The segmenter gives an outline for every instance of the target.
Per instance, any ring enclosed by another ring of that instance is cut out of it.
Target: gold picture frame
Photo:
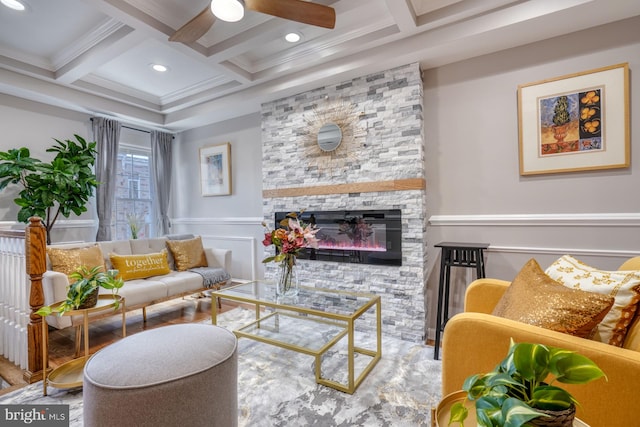
[[[231,150],[230,143],[221,144],[199,148],[200,164],[200,174],[201,192],[202,196],[213,196],[230,195],[232,192],[231,169]]]
[[[518,86],[519,154],[520,175],[529,175],[630,167],[629,94],[629,73],[628,62]]]

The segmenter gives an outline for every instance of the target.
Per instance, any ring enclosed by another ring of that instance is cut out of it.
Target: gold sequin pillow
[[[622,346],[629,326],[634,318],[640,298],[640,271],[602,271],[589,266],[569,255],[564,255],[547,268],[546,274],[566,287],[600,294],[613,297],[615,301],[612,308],[599,325],[592,339],[617,346]]]
[[[119,255],[114,253],[110,253],[110,259],[114,269],[119,270],[119,277],[125,281],[135,279],[140,279],[155,276],[169,274],[170,272],[168,261],[168,254],[166,248],[160,252],[156,253],[133,255]]]
[[[184,271],[192,268],[208,266],[202,243],[200,236],[191,239],[181,240],[167,240],[167,245],[174,258],[176,269],[178,271]]]
[[[584,338],[589,338],[598,324],[611,308],[614,301],[612,297],[565,287],[547,276],[535,260],[531,259],[525,265],[513,281],[493,311],[493,315]]]
[[[104,261],[102,252],[100,246],[96,245],[80,248],[61,248],[47,247],[47,254],[51,263],[51,270],[63,273],[68,276],[81,266],[85,266],[90,269],[96,266],[101,266],[103,271],[105,271]]]

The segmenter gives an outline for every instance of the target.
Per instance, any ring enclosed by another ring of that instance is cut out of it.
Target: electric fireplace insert
[[[299,258],[303,259],[351,263],[402,266],[402,258],[401,242],[402,238],[401,210],[360,210],[326,211],[304,211],[300,217],[301,222],[314,224],[320,229],[316,235],[319,240],[319,249],[307,248],[301,251]],[[279,226],[281,220],[285,218],[288,212],[275,212],[275,225]]]

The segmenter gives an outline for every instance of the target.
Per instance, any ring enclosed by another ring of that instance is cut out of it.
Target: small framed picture
[[[629,98],[629,71],[627,63],[611,66],[519,86],[518,96],[520,175],[529,175],[630,167]]]
[[[231,154],[230,143],[223,144],[205,147],[200,148],[200,170],[201,192],[202,196],[211,196],[230,195],[232,191],[231,174]]]

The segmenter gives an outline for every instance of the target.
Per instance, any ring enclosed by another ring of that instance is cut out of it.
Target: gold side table
[[[42,328],[43,346],[42,350],[43,366],[43,395],[47,396],[47,385],[61,389],[73,388],[82,386],[84,366],[89,357],[89,326],[90,314],[116,308],[118,304],[122,314],[122,333],[124,338],[126,335],[126,318],[125,301],[124,297],[117,295],[115,297],[111,295],[99,295],[97,304],[92,308],[71,310],[61,314],[64,316],[83,315],[83,325],[84,355],[75,358],[48,372],[48,325],[45,318],[42,319]],[[50,306],[54,310],[61,305],[64,301],[59,301]],[[55,313],[51,315],[59,315]]]

